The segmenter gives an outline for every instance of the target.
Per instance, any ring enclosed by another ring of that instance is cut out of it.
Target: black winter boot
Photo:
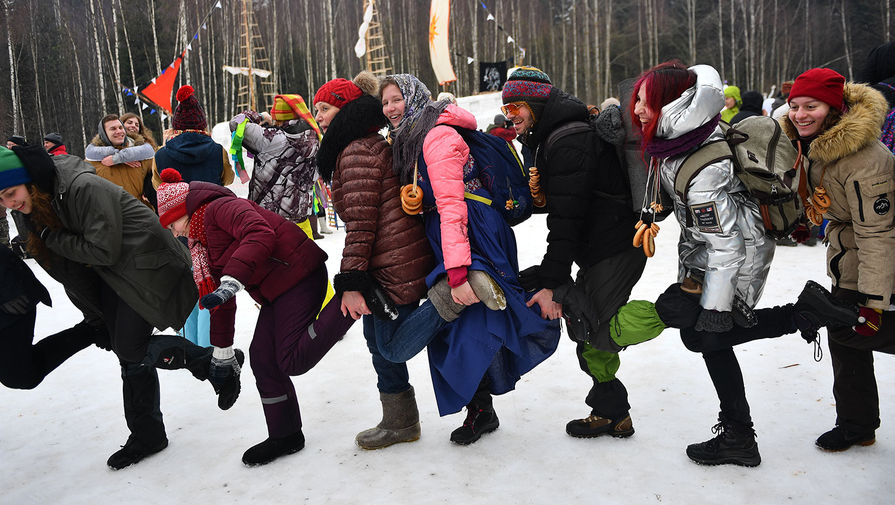
[[[137,463],[147,457],[163,450],[168,446],[168,441],[166,438],[156,445],[148,446],[141,442],[131,434],[125,444],[120,450],[112,454],[107,461],[107,465],[114,470],[118,470]]]
[[[704,465],[712,465],[731,464],[749,467],[759,466],[761,460],[754,430],[750,427],[726,421],[721,421],[712,428],[712,432],[718,435],[705,442],[689,445],[686,450],[688,457],[695,462]]]
[[[302,432],[300,430],[294,434],[278,438],[270,437],[264,441],[248,449],[244,454],[241,461],[247,466],[257,466],[264,465],[273,461],[279,457],[295,453],[304,448],[305,440]]]
[[[456,429],[451,433],[450,440],[460,445],[468,445],[477,441],[483,434],[495,431],[499,426],[499,420],[494,410],[489,388],[490,380],[486,375],[482,380],[471,402],[467,406],[467,415],[462,426]]]
[[[804,339],[810,343],[816,341],[818,337],[817,331],[822,327],[845,327],[857,324],[858,316],[858,307],[837,299],[826,289],[817,283],[809,280],[800,294],[794,306],[795,312],[793,316],[793,321]]]
[[[855,445],[868,446],[875,444],[875,432],[863,433],[850,432],[840,426],[836,426],[831,430],[821,435],[816,441],[816,446],[824,451],[833,452],[838,452],[846,450]]]
[[[573,420],[566,424],[566,431],[570,436],[578,438],[594,438],[606,434],[610,435],[617,438],[627,438],[635,433],[630,415],[626,415],[616,420],[599,416],[600,415],[592,414],[586,418]]]

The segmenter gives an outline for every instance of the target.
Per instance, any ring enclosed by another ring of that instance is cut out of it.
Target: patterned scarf
[[[646,147],[646,151],[650,156],[660,159],[664,159],[676,156],[685,153],[702,144],[714,131],[721,119],[720,114],[703,125],[674,139],[670,139],[655,137],[652,140]]]
[[[271,117],[275,120],[287,120],[300,118],[306,122],[316,133],[319,141],[323,136],[313,116],[310,112],[306,104],[301,96],[297,94],[282,94],[274,96],[274,104],[271,110]]]
[[[214,291],[217,286],[210,272],[210,264],[207,247],[207,238],[204,220],[204,216],[208,203],[205,203],[192,213],[190,220],[190,228],[188,233],[190,254],[192,260],[194,281],[198,287],[200,299],[204,296]],[[203,308],[200,302],[200,308]]]

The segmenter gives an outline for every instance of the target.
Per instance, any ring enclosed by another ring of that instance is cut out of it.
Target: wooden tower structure
[[[272,107],[275,94],[273,74],[270,70],[270,62],[257,24],[254,17],[252,0],[242,0],[240,16],[241,21],[239,61],[239,67],[225,66],[225,70],[237,76],[238,82],[238,91],[236,103],[236,112],[248,109],[259,111],[267,111]]]
[[[372,19],[365,34],[366,54],[365,52],[366,65],[366,69],[378,77],[383,77],[392,72],[389,61],[384,39],[382,35],[382,28],[379,21],[378,12],[376,5],[376,0],[364,0],[364,13],[372,3]]]

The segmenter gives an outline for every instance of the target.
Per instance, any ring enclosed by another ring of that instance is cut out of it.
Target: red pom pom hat
[[[845,78],[837,72],[828,68],[813,68],[798,76],[792,85],[788,99],[805,96],[813,98],[827,104],[832,108],[841,111],[845,110],[844,93]]]
[[[186,215],[186,200],[189,190],[189,184],[183,181],[180,173],[176,170],[172,168],[166,168],[161,172],[160,177],[162,182],[157,189],[157,195],[159,219],[162,226],[166,228],[173,222]]]
[[[188,85],[184,85],[176,92],[176,98],[179,102],[174,112],[173,119],[173,128],[176,130],[207,130],[207,120],[204,112],[194,94],[194,89]]]

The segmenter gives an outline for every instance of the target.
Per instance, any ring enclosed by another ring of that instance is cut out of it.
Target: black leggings
[[[39,385],[46,376],[69,358],[92,343],[90,330],[87,324],[80,324],[45,338],[33,345],[36,310],[32,309],[29,313],[16,318],[14,323],[2,329],[3,341],[3,350],[0,354],[0,384],[13,389],[32,389]]]

